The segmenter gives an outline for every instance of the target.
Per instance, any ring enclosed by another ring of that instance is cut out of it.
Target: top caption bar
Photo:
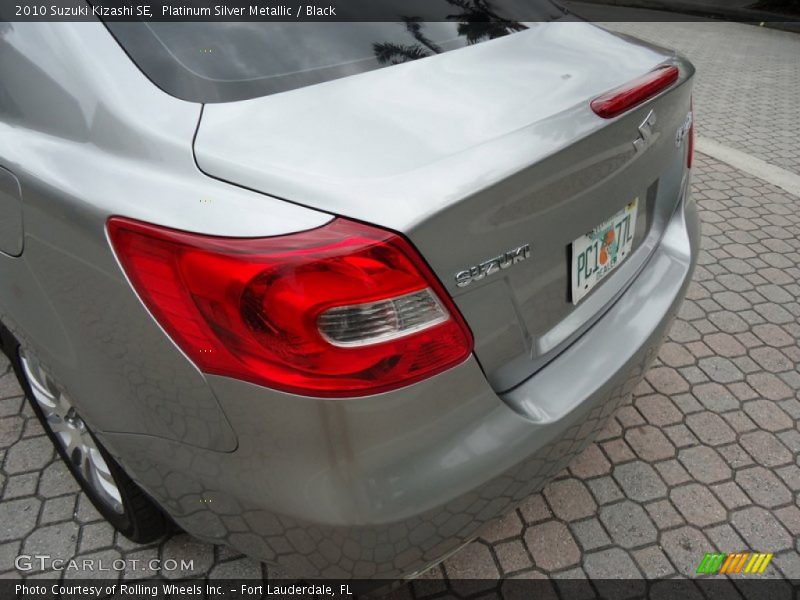
[[[243,22],[247,21],[304,22],[372,22],[417,20],[430,22],[458,20],[466,16],[472,22],[485,20],[491,22],[503,19],[502,11],[496,9],[494,0],[331,0],[323,2],[309,2],[270,0],[0,0],[0,21],[122,21]],[[800,22],[800,13],[795,3],[772,0],[732,0],[723,4],[716,0],[562,0],[515,0],[515,21],[527,22],[550,21],[560,18],[579,18],[591,21],[692,21],[709,19],[731,21],[792,24]]]

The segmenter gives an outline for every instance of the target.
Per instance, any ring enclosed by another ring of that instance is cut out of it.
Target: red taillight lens
[[[678,79],[679,71],[676,66],[669,65],[660,67],[648,73],[602,95],[591,101],[591,108],[599,116],[605,118],[612,118],[638,105],[662,91]]]
[[[689,132],[688,130],[687,168],[692,168],[693,162],[695,142],[695,129],[694,125],[695,121],[693,106],[693,98],[690,102],[690,111],[689,115],[690,123]]]
[[[208,237],[115,217],[108,220],[109,235],[116,254],[135,290],[161,326],[202,371],[241,379],[290,392],[314,396],[360,396],[390,390],[433,375],[463,361],[472,351],[472,339],[468,328],[440,283],[409,243],[398,235],[341,218],[317,229],[279,237],[252,239]]]

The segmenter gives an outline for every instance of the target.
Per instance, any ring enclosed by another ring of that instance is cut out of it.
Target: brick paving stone
[[[0,446],[6,448],[11,447],[20,437],[24,422],[24,421],[19,415],[13,415],[4,418],[0,418]]]
[[[800,431],[792,428],[791,430],[783,431],[776,434],[778,438],[795,456],[800,455]]]
[[[735,409],[739,407],[739,402],[734,394],[730,391],[730,387],[737,384],[727,387],[715,382],[704,383],[693,388],[692,392],[694,396],[706,409],[719,412]]]
[[[29,498],[0,502],[0,542],[21,539],[36,527],[39,509],[41,504],[39,500],[33,497]]]
[[[773,559],[770,566],[776,566],[784,577],[795,581],[800,580],[800,554],[794,553],[788,553],[774,558]]]
[[[731,411],[724,414],[723,417],[734,430],[738,433],[742,433],[755,430],[758,426],[742,411],[737,411]]]
[[[32,495],[35,493],[38,480],[37,473],[22,473],[24,474],[15,475],[8,477],[5,486],[3,497],[9,499]]]
[[[9,474],[19,473],[42,469],[52,459],[53,453],[53,447],[48,437],[43,436],[35,438],[21,440],[12,446],[9,450],[6,456],[4,467],[5,472]]]
[[[593,515],[596,509],[597,505],[583,482],[576,479],[568,479],[552,482],[545,490],[544,494],[554,514],[561,519],[568,521],[573,521]]]
[[[715,446],[732,442],[736,439],[736,434],[732,428],[726,423],[724,419],[714,412],[706,411],[692,414],[686,417],[686,424],[702,442],[708,445]]]
[[[737,484],[733,482],[727,482],[712,486],[711,489],[724,505],[729,509],[739,508],[751,504],[751,500]]]
[[[723,357],[736,357],[746,354],[746,348],[732,335],[725,333],[716,333],[704,337],[703,341],[707,344],[716,355]]]
[[[17,415],[20,411],[23,403],[23,398],[19,397],[11,397],[0,399],[0,417]]]
[[[681,367],[690,365],[694,363],[694,356],[684,346],[673,342],[666,342],[659,352],[659,357],[667,366],[674,367]]]
[[[666,494],[667,488],[653,467],[643,461],[636,461],[618,466],[614,469],[613,476],[620,486],[627,497],[638,502],[643,502],[662,497]]]
[[[588,580],[586,572],[578,567],[552,575],[554,584],[561,598],[568,598],[578,600],[593,600],[596,596],[594,589]],[[531,595],[529,590],[526,599]]]
[[[524,535],[525,542],[537,567],[547,570],[560,570],[577,564],[580,559],[580,551],[566,526],[556,521],[550,521],[529,528]]]
[[[81,532],[79,548],[79,553],[87,552],[111,546],[114,541],[113,531],[108,528],[105,522],[98,522],[85,525],[81,528]]]
[[[30,418],[25,421],[22,438],[30,438],[39,436],[46,435],[46,433],[38,419]]]
[[[640,578],[641,574],[629,554],[618,547],[587,554],[584,560],[584,567],[590,578],[594,578],[598,590],[602,596],[616,598],[633,598],[641,595],[646,589],[643,581],[630,581],[624,582],[614,581],[615,579],[630,580]],[[609,576],[614,578],[603,578]]]
[[[741,470],[736,473],[735,481],[754,503],[767,508],[771,508],[792,502],[793,494],[773,472],[762,467],[758,466]]]
[[[543,497],[539,494],[535,494],[526,499],[518,508],[526,524],[533,524],[551,518],[552,514],[549,509]]]
[[[679,452],[678,459],[691,475],[698,481],[702,483],[713,483],[725,480],[731,477],[732,471],[715,450],[707,446],[699,446],[685,449]]]
[[[796,340],[780,326],[770,323],[753,326],[753,332],[763,343],[773,347],[781,348],[795,344]]]
[[[730,553],[740,552],[746,547],[746,543],[730,525],[726,523],[705,529],[706,533],[719,552]]]
[[[778,403],[783,410],[794,420],[800,419],[800,401],[793,399],[788,399]]]
[[[698,445],[700,443],[697,438],[687,426],[681,423],[676,425],[668,426],[663,429],[670,440],[676,448],[681,448]]]
[[[213,562],[213,546],[201,542],[185,534],[180,534],[166,541],[161,550],[161,564],[170,559],[177,560],[179,568],[172,571],[163,570],[161,574],[170,579],[183,578],[207,571]],[[180,559],[191,561],[191,569],[184,569]]]
[[[656,579],[665,577],[674,573],[674,569],[669,560],[661,549],[657,545],[649,546],[648,547],[633,551],[632,555],[646,579]]]
[[[449,579],[496,579],[500,576],[489,549],[486,545],[478,543],[472,543],[443,563],[443,567]],[[488,587],[494,587],[494,582],[490,581]]]
[[[39,483],[39,494],[46,498],[72,493],[79,491],[79,486],[66,467],[60,460],[56,460],[43,470]]]
[[[774,434],[760,430],[754,432],[743,434],[740,438],[740,442],[743,448],[760,464],[767,467],[773,467],[783,465],[792,462],[794,458],[791,452],[780,441]]]
[[[679,514],[671,503],[666,500],[660,500],[649,504],[645,507],[649,515],[659,530],[667,529],[684,523],[683,517]]]
[[[75,552],[79,531],[78,525],[72,522],[65,522],[36,528],[24,541],[22,550],[25,554],[34,555],[48,555],[52,558],[66,560],[73,557]]]
[[[609,538],[602,525],[597,519],[592,518],[569,525],[575,538],[579,543],[583,550],[591,550],[606,546],[612,543],[610,538]]]
[[[595,444],[591,444],[569,464],[569,468],[572,474],[576,477],[584,479],[605,474],[610,471],[611,465],[605,457],[599,447]]]
[[[64,583],[67,584],[72,580],[101,580],[110,584],[120,579],[123,571],[121,568],[115,568],[115,565],[120,565],[119,560],[121,556],[120,552],[115,549],[107,549],[102,551],[81,555],[76,558],[80,561],[92,561],[87,564],[98,565],[93,568],[80,570],[69,570],[64,573]]]
[[[691,480],[691,476],[681,464],[676,459],[672,459],[662,462],[656,463],[655,467],[664,482],[669,486],[673,486]]]
[[[59,497],[50,499],[45,501],[40,519],[40,523],[48,523],[61,521],[70,519],[73,515],[76,499],[73,495]],[[108,526],[104,529],[108,531]]]
[[[626,429],[639,425],[643,425],[645,423],[644,419],[636,408],[632,406],[623,406],[617,410],[615,417],[622,427]]]
[[[690,414],[698,411],[703,410],[703,406],[692,395],[687,393],[688,394],[680,394],[672,397],[671,399],[680,410],[685,414]]]
[[[774,432],[780,431],[791,428],[795,426],[793,419],[788,415],[774,402],[766,400],[749,401],[743,404],[743,409],[747,414],[759,428]]]
[[[729,359],[718,356],[714,356],[699,360],[699,366],[709,377],[713,381],[720,383],[730,383],[744,379],[744,375],[734,362]]]
[[[619,487],[610,476],[589,480],[588,485],[597,503],[601,505],[610,503],[622,499],[624,496]]]
[[[633,450],[642,460],[649,461],[661,460],[673,457],[675,454],[675,448],[666,436],[658,429],[649,425],[642,426],[625,431],[625,439]]]
[[[751,548],[768,548],[773,553],[792,548],[794,540],[792,536],[774,515],[762,507],[748,507],[736,511],[732,514],[730,522]]]
[[[522,522],[516,511],[512,511],[491,522],[482,530],[481,537],[485,540],[490,543],[517,536],[522,532],[523,528]]]
[[[797,539],[800,534],[800,509],[795,504],[777,509],[773,512],[783,526]]]
[[[213,580],[218,579],[230,580],[233,579],[237,580],[244,579],[262,579],[262,573],[261,564],[251,559],[245,558],[241,558],[235,560],[222,563],[214,567],[209,574],[209,578]]]
[[[659,427],[678,423],[682,420],[683,416],[681,412],[671,401],[668,397],[661,395],[650,395],[636,399],[636,407],[650,424]]]
[[[670,500],[688,522],[699,527],[705,527],[726,520],[727,512],[710,491],[703,485],[693,483],[688,485],[674,488],[670,493]]]
[[[21,542],[15,540],[15,541],[0,544],[0,573],[8,572],[14,575],[16,574],[15,565],[15,561],[19,554]]]
[[[599,512],[600,519],[611,537],[616,543],[624,548],[632,548],[656,541],[657,531],[642,506],[629,500],[625,501],[602,507]]]
[[[721,446],[717,448],[720,454],[728,464],[734,470],[749,466],[754,464],[754,462],[750,455],[738,444],[733,443],[726,446]]]
[[[7,371],[3,376],[0,376],[0,399],[4,399],[15,396],[20,396],[22,392],[14,374]]]
[[[617,464],[629,461],[635,459],[636,456],[626,442],[621,439],[614,439],[600,444],[612,463]]]
[[[530,568],[533,564],[527,551],[522,542],[517,540],[498,544],[493,548],[504,575],[512,572]]]
[[[660,542],[665,553],[676,567],[680,574],[692,576],[699,563],[698,557],[702,558],[711,546],[707,538],[699,529],[689,526],[685,526],[678,529],[671,530],[663,533]]]
[[[772,373],[779,373],[790,370],[795,367],[792,360],[779,350],[771,347],[761,347],[751,350],[750,355],[755,362],[761,367]]]
[[[688,391],[689,385],[680,375],[675,369],[667,367],[656,367],[648,372],[647,377],[647,381],[659,392],[666,395],[671,395]]]
[[[767,399],[775,401],[793,397],[793,390],[786,385],[780,378],[771,373],[762,372],[758,372],[747,376],[747,382],[762,396]]]

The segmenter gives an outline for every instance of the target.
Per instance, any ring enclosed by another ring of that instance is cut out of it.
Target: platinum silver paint
[[[0,319],[25,349],[48,368],[97,437],[124,468],[186,531],[306,576],[398,577],[420,572],[475,536],[482,526],[538,489],[588,443],[644,374],[687,288],[699,247],[699,227],[683,151],[675,148],[673,135],[688,113],[693,67],[671,52],[622,39],[585,23],[539,24],[524,32],[445,54],[263,98],[203,106],[166,95],[143,75],[100,23],[11,23],[0,28],[0,164],[19,181],[21,214],[3,233],[5,248],[16,248],[12,232],[25,230],[21,255],[0,252]],[[414,244],[447,288],[475,335],[475,353],[463,363],[430,379],[372,397],[333,400],[298,396],[199,371],[169,339],[133,293],[108,244],[104,223],[114,214],[202,234],[239,237],[273,236],[320,227],[339,214],[401,232]],[[648,209],[630,257],[577,307],[568,305],[563,274],[565,244],[613,214],[634,188]],[[606,124],[588,109],[588,98],[667,61],[681,66],[681,78],[674,88]],[[531,257],[462,289],[452,274],[529,243]],[[660,115],[647,150],[637,153],[630,142],[651,109]],[[573,376],[579,362],[585,377]]]

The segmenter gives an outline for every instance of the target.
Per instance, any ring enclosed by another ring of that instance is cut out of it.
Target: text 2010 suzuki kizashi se
[[[143,542],[163,533],[170,519],[201,539],[222,543],[303,576],[392,578],[417,574],[476,536],[479,528],[537,490],[586,445],[642,377],[682,300],[698,252],[699,222],[689,191],[692,154],[691,64],[671,52],[623,37],[557,12],[536,22],[514,20],[515,0],[494,1],[498,11],[453,17],[453,0],[425,0],[426,11],[442,3],[441,20],[399,15],[395,22],[311,23],[8,23],[0,25],[0,315],[4,348],[60,454],[103,515],[129,538]]]

